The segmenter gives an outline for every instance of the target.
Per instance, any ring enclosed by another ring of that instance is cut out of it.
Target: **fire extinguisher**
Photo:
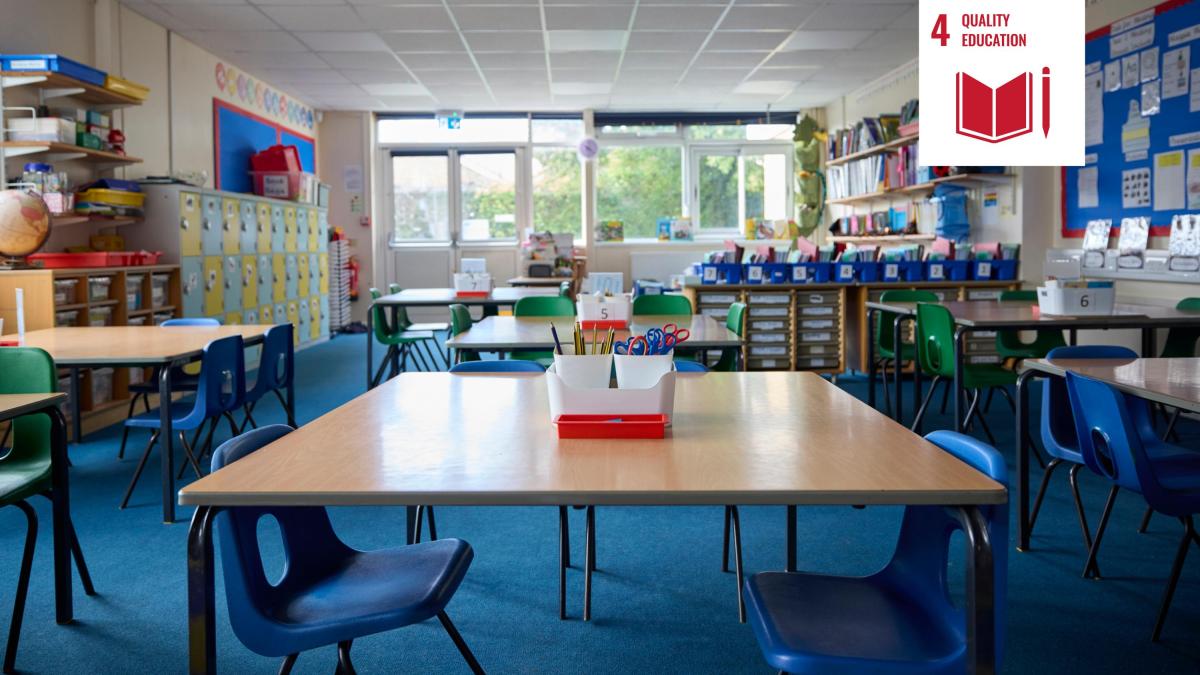
[[[349,284],[349,292],[350,300],[354,301],[358,300],[359,294],[358,286],[359,280],[360,264],[356,256],[352,256],[347,265],[350,277]]]

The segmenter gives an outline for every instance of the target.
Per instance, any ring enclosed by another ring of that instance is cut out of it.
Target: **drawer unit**
[[[839,364],[839,359],[836,354],[831,356],[809,357],[801,357],[797,358],[796,367],[797,370],[818,370],[837,369]]]
[[[752,320],[747,322],[747,329],[753,331],[786,331],[789,326],[789,319],[766,319]]]
[[[748,307],[748,317],[752,319],[761,318],[778,318],[790,319],[790,308],[785,306],[779,306],[753,307]]]
[[[781,332],[748,332],[747,338],[750,343],[755,345],[772,343],[787,344],[789,335],[785,330]]]
[[[747,370],[753,371],[768,370],[786,370],[790,369],[790,358],[772,358],[754,357],[746,360]]]
[[[796,293],[796,301],[798,306],[823,305],[831,305],[836,306],[840,304],[841,290],[809,291],[799,289]]]
[[[998,301],[1003,291],[1000,289],[994,289],[990,288],[982,289],[967,288],[965,294],[967,300],[996,300]]]
[[[796,346],[797,358],[826,357],[836,358],[838,355],[837,345],[831,344],[818,344],[802,343]]]
[[[838,322],[836,316],[820,317],[802,316],[798,317],[797,329],[802,331],[823,330],[829,331],[838,329]]]
[[[790,370],[792,366],[793,338],[793,323],[792,314],[793,292],[787,289],[771,292],[764,290],[746,291],[747,313],[746,322],[746,344],[743,355],[747,364],[760,369],[775,369]],[[765,365],[774,361],[774,366]]]
[[[222,198],[222,252],[227,255],[233,255],[238,253],[240,249],[241,221],[240,203],[238,199],[232,198]]]
[[[729,306],[733,303],[741,300],[741,293],[727,291],[718,293],[700,293],[696,295],[698,312],[704,315],[709,316],[722,323],[727,319]]]

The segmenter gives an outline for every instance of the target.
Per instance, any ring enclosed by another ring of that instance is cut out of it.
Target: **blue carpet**
[[[448,612],[489,673],[612,672],[767,673],[750,629],[737,623],[733,574],[720,573],[722,513],[720,508],[603,508],[597,510],[598,560],[592,624],[581,623],[582,576],[577,567],[568,575],[570,621],[557,620],[557,514],[552,508],[437,508],[439,534],[467,539],[475,549],[475,562]],[[76,584],[76,624],[62,627],[54,625],[49,505],[36,503],[42,525],[18,664],[25,673],[179,673],[186,669],[185,540],[190,509],[180,509],[180,523],[161,525],[156,453],[127,510],[116,509],[146,435],[138,435],[124,462],[115,459],[120,427],[111,427],[73,447],[72,494],[75,522],[100,596],[89,599]],[[1179,531],[1178,522],[1159,516],[1144,536],[1134,532],[1143,509],[1133,495],[1120,498],[1100,558],[1104,581],[1080,578],[1084,554],[1063,472],[1051,488],[1033,540],[1034,552],[1010,554],[1009,623],[1005,671],[1012,673],[1107,673],[1196,672],[1200,667],[1200,553],[1191,552],[1161,644],[1149,643],[1150,632]],[[803,508],[799,513],[800,568],[851,574],[870,572],[887,560],[894,542],[900,509]],[[298,420],[305,423],[362,392],[364,336],[344,336],[298,354]],[[467,672],[455,649],[436,621],[355,642],[353,654],[361,673]],[[783,567],[783,507],[743,508],[745,561],[749,572]],[[367,549],[403,542],[403,508],[336,509],[335,526],[350,544]],[[6,634],[25,520],[15,508],[0,510],[0,626]],[[279,662],[252,654],[233,638],[225,613],[224,591],[218,580],[219,665],[224,672],[275,673]],[[999,400],[989,416],[1003,452],[1011,458],[1012,416]],[[300,656],[296,673],[329,673],[335,665],[334,651],[328,649]],[[1107,489],[1100,479],[1084,474],[1084,499],[1094,527]],[[572,512],[574,561],[582,561],[582,510]],[[279,407],[265,402],[259,422],[283,421]],[[1200,444],[1200,426],[1188,423],[1183,428],[1185,443]],[[841,386],[865,397],[862,378],[842,378]],[[927,429],[948,427],[949,417],[935,415]],[[960,557],[951,576],[960,584]],[[268,548],[267,557],[277,566],[280,558]]]

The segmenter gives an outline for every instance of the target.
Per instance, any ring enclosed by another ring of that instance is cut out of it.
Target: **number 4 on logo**
[[[947,14],[939,14],[935,21],[931,34],[931,38],[940,41],[940,46],[946,46],[950,35],[947,30]]]

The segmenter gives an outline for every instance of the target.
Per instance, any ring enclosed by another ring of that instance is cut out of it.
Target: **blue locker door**
[[[240,311],[242,304],[242,279],[241,256],[225,256],[224,264],[223,281],[224,286],[223,295],[223,314]]]
[[[222,255],[222,227],[223,219],[221,199],[217,196],[205,194],[202,198],[202,216],[201,245],[203,255]]]
[[[257,325],[259,322],[257,309],[245,309],[243,315],[243,323],[249,325]]]
[[[255,204],[252,200],[244,199],[241,201],[240,234],[239,232],[240,245],[240,253],[244,255],[256,252],[256,246],[257,224],[256,226],[257,214]]]
[[[329,300],[328,296],[320,296],[320,335],[326,338],[329,334],[329,319],[330,315],[329,308]]]
[[[309,219],[309,209],[305,208],[297,208],[297,251],[308,251]]]
[[[300,341],[303,343],[310,341],[311,335],[310,323],[311,315],[309,304],[307,301],[301,301],[298,306],[299,318],[299,329]]]
[[[318,212],[318,251],[325,252],[328,248],[328,239],[329,233],[328,220],[328,216],[327,212],[322,210]]]
[[[317,253],[309,253],[309,288],[308,295],[316,297],[320,294],[319,286],[321,274],[319,270],[319,258]]]
[[[286,257],[285,277],[286,297],[290,300],[298,298],[298,280],[299,272],[296,254],[288,254]]]
[[[259,306],[272,305],[273,283],[272,256],[269,254],[258,255],[257,272],[258,276],[257,297]]]
[[[187,257],[182,259],[181,264],[182,299],[183,303],[182,316],[189,317],[200,317],[204,315],[204,287],[203,260],[199,257]]]
[[[275,205],[271,209],[271,245],[272,251],[281,252],[285,249],[285,229],[283,213],[283,207]]]

